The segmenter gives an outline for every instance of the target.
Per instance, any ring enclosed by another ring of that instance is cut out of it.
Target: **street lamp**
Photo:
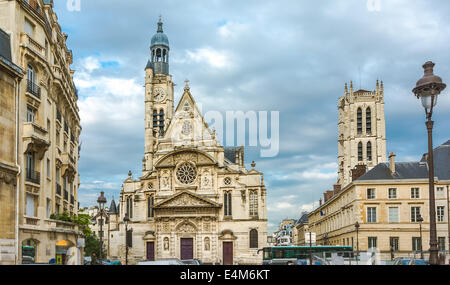
[[[357,256],[356,258],[358,264],[359,261],[359,230],[360,226],[359,222],[356,222],[355,225],[357,237]]]
[[[428,61],[423,65],[424,71],[424,76],[417,82],[416,86],[412,91],[419,100],[420,98],[425,111],[427,119],[426,125],[428,133],[428,156],[429,178],[429,192],[430,224],[430,265],[438,265],[438,252],[437,241],[435,203],[434,178],[433,144],[432,141],[432,131],[434,122],[431,120],[434,106],[436,106],[438,95],[446,88],[446,84],[443,83],[441,78],[433,74],[434,62]]]
[[[125,216],[123,220],[125,224],[125,240],[126,258],[125,265],[128,265],[128,239],[127,241],[128,233],[128,223],[130,220],[128,214],[129,213],[125,213]]]
[[[422,232],[422,227],[421,225],[423,221],[423,219],[421,215],[420,214],[417,218],[417,222],[419,222],[420,230],[420,245],[421,259],[424,259],[423,250]]]
[[[100,221],[100,229],[99,233],[100,239],[100,245],[99,260],[101,265],[103,265],[102,259],[103,241],[103,229],[102,231],[103,222],[104,206],[107,201],[105,196],[104,198],[104,192],[101,192],[100,196],[99,196],[97,201],[99,205]]]

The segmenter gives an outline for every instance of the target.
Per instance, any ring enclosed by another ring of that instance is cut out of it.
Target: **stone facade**
[[[0,196],[0,207],[1,211],[0,220],[0,265],[7,265],[15,264],[15,242],[17,234],[15,224],[16,209],[15,208],[18,167],[16,163],[16,109],[17,89],[23,77],[23,71],[11,62],[10,37],[4,31],[0,29],[0,95]]]
[[[158,22],[158,34],[153,37],[151,49],[152,57],[145,70],[146,79],[145,92],[145,155],[143,159],[143,172],[141,177],[135,179],[130,172],[122,187],[118,213],[109,213],[109,224],[110,258],[125,261],[125,226],[123,222],[126,212],[131,219],[127,229],[132,229],[132,246],[129,250],[129,262],[133,264],[141,260],[172,258],[186,259],[195,258],[211,264],[262,264],[262,256],[256,251],[266,245],[267,229],[266,206],[266,191],[262,174],[254,169],[255,163],[249,171],[244,164],[244,148],[225,149],[218,143],[215,132],[210,130],[197,106],[187,83],[177,107],[174,109],[174,97],[172,77],[168,73],[168,40],[162,30],[162,23]]]
[[[396,163],[392,156],[389,164],[380,164],[366,174],[349,184],[308,215],[308,225],[312,232],[316,232],[318,244],[353,246],[356,251],[358,238],[359,251],[367,251],[370,247],[375,247],[380,250],[382,259],[391,260],[391,246],[393,246],[393,257],[400,257],[412,256],[421,250],[416,244],[420,238],[420,225],[416,218],[420,214],[424,220],[422,224],[423,246],[424,251],[429,250],[429,198],[427,170],[427,166],[425,162],[409,163]],[[448,227],[449,187],[450,181],[445,176],[437,179],[435,187],[436,207],[443,210],[437,213],[437,233],[441,250],[448,250]],[[446,164],[438,166],[441,173],[449,173],[450,166],[447,159]],[[436,149],[447,148],[447,153],[442,153],[443,157],[448,157],[449,141],[447,146],[442,146]],[[355,227],[357,221],[360,225],[358,236]],[[386,173],[390,178],[379,174]]]
[[[353,92],[353,83],[351,83],[349,88],[345,84],[345,95],[339,99],[338,108],[339,112],[338,133],[338,176],[340,185],[345,186],[352,181],[352,169],[359,164],[364,164],[370,169],[379,163],[386,162],[386,141],[385,126],[384,103],[384,86],[377,81],[375,91],[360,90]]]
[[[0,5],[0,28],[10,35],[11,43],[11,62],[23,70],[24,76],[17,88],[18,104],[13,111],[18,116],[13,129],[9,123],[7,142],[1,146],[17,147],[10,153],[17,156],[17,164],[20,168],[17,183],[17,197],[12,204],[19,209],[13,220],[17,222],[15,227],[18,233],[15,244],[16,263],[22,263],[22,248],[26,248],[28,257],[26,262],[47,262],[56,255],[56,243],[74,245],[79,232],[76,225],[50,219],[50,214],[66,212],[70,214],[77,214],[79,177],[78,171],[80,123],[77,104],[77,93],[72,79],[74,71],[69,68],[72,63],[72,52],[66,48],[67,35],[62,33],[53,9],[53,1],[32,0],[26,1],[21,0],[11,1],[1,0]],[[6,184],[0,183],[0,193],[9,193],[4,188]],[[4,203],[3,199],[11,199],[1,196],[0,203]],[[17,137],[13,137],[17,125]]]

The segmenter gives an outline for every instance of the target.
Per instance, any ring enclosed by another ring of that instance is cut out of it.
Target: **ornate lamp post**
[[[360,225],[357,221],[355,224],[355,225],[357,237],[357,254],[356,258],[358,264],[359,261],[359,231]]]
[[[101,265],[103,265],[102,259],[103,243],[103,229],[102,231],[103,224],[104,206],[107,201],[105,197],[104,196],[104,192],[101,192],[100,196],[99,196],[97,201],[99,205],[100,217],[100,229],[99,233],[100,241],[100,245],[99,260]]]
[[[423,247],[422,232],[422,225],[421,227],[423,220],[423,219],[421,215],[419,217],[418,215],[417,222],[419,222],[420,230],[420,247],[421,259],[424,259],[423,251]]]
[[[420,98],[426,114],[427,120],[426,125],[428,132],[428,156],[429,178],[429,193],[430,225],[430,264],[435,265],[439,264],[438,259],[437,235],[436,228],[436,215],[434,183],[434,167],[433,154],[432,131],[434,122],[432,120],[433,109],[436,105],[438,96],[446,87],[446,84],[442,83],[442,79],[433,73],[433,68],[435,65],[433,62],[429,61],[423,65],[424,71],[424,75],[417,83],[412,92],[416,95],[417,98]]]
[[[130,220],[128,214],[129,213],[125,213],[125,216],[123,220],[125,224],[125,242],[126,256],[125,265],[128,265],[128,239],[127,241],[128,235],[128,223]]]

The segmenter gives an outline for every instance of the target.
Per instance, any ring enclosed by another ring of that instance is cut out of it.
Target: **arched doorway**
[[[22,242],[22,264],[33,264],[36,262],[38,241],[33,239],[27,239]]]
[[[72,245],[73,244],[69,241],[63,240],[59,241],[58,241],[55,246],[55,252],[56,264],[61,265],[66,264],[67,252],[67,251]]]

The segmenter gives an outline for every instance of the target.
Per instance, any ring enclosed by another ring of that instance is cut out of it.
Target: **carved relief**
[[[184,233],[195,233],[197,231],[194,225],[186,221],[185,221],[177,227],[177,232]]]
[[[175,207],[186,206],[190,207],[201,206],[208,206],[211,204],[202,201],[198,199],[196,199],[191,196],[187,194],[182,194],[184,195],[181,195],[175,199],[165,204],[164,206],[169,207]]]

